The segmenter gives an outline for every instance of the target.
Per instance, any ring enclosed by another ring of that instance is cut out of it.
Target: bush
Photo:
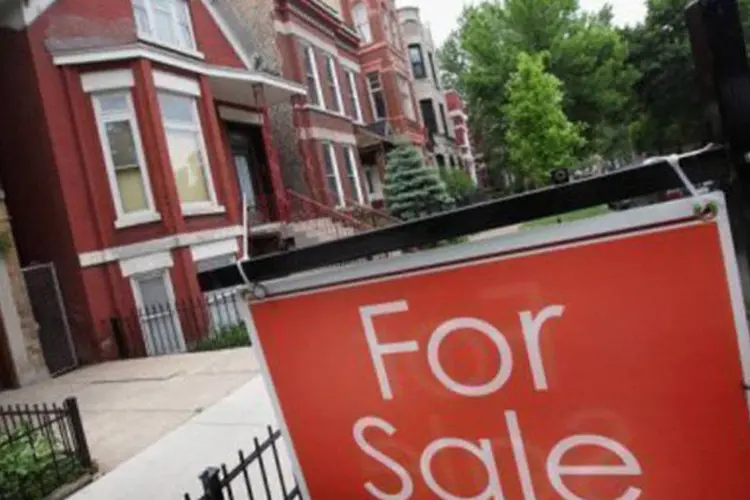
[[[40,431],[34,431],[27,425],[21,425],[11,433],[0,437],[0,498],[12,500],[16,499],[41,500],[49,493],[81,476],[85,471],[75,456],[70,454],[51,436],[46,435]]]
[[[236,325],[225,327],[215,332],[213,335],[199,341],[195,345],[192,350],[194,352],[204,352],[246,347],[251,346],[251,342],[247,328],[244,322]]]
[[[470,176],[462,170],[454,169],[444,169],[441,174],[449,195],[460,205],[465,200],[469,200],[475,194],[477,190]]]

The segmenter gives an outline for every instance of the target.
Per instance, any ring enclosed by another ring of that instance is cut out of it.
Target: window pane
[[[335,73],[335,62],[332,57],[326,55],[326,77],[328,85],[329,86],[333,101],[332,106],[332,110],[339,112],[341,111],[340,106],[340,101],[339,90],[336,84]]]
[[[183,0],[172,0],[177,2],[176,8],[178,16],[177,22],[180,32],[180,43],[183,47],[192,49],[196,47],[192,35],[190,25],[191,25],[188,2]]]
[[[156,37],[161,41],[172,44],[176,44],[177,42],[174,30],[172,17],[170,13],[161,11],[161,10],[155,8],[153,13],[154,17]]]
[[[369,14],[366,4],[360,3],[353,8],[353,16],[356,29],[360,37],[364,42],[369,43],[372,41],[372,35],[369,20]]]
[[[136,148],[129,120],[124,121],[110,122],[106,124],[106,132],[112,156],[113,166],[117,167],[138,165]]]
[[[352,117],[357,121],[362,121],[361,110],[359,104],[358,90],[356,84],[355,75],[351,72],[347,72],[347,82],[351,108],[352,110]]]
[[[195,124],[195,117],[194,112],[195,102],[192,98],[166,93],[159,93],[159,102],[162,115],[165,120],[169,121],[180,122],[188,124]]]
[[[312,47],[305,47],[304,51],[305,59],[306,76],[308,99],[312,105],[320,105],[317,80],[316,76],[317,74],[317,70],[314,57],[314,53]]]
[[[167,140],[172,167],[177,185],[179,197],[182,203],[201,202],[211,202],[208,190],[199,139],[198,132],[171,130],[167,129]]]
[[[165,305],[169,303],[169,298],[163,273],[159,273],[158,275],[141,278],[137,280],[143,306],[147,307],[159,305]]]
[[[373,95],[373,98],[375,106],[375,112],[376,118],[382,119],[386,117],[386,106],[384,98],[381,91],[379,91]]]
[[[363,202],[361,190],[356,172],[355,173],[356,166],[353,162],[353,151],[351,147],[346,147],[344,152],[345,164],[346,170],[352,193],[356,196],[358,202]]]
[[[152,36],[151,28],[149,23],[147,11],[144,5],[142,5],[142,1],[134,0],[133,4],[134,14],[136,24],[138,32],[142,35],[148,36]]]
[[[137,212],[145,211],[149,208],[141,171],[137,168],[131,168],[129,169],[123,169],[115,171],[116,180],[120,194],[121,203],[123,212],[127,214]]]
[[[112,93],[108,94],[98,94],[96,97],[101,109],[102,113],[107,114],[115,112],[125,112],[129,111],[127,98],[127,94],[123,93]]]
[[[332,145],[324,145],[324,156],[326,172],[326,177],[329,191],[338,205],[344,204],[340,196],[338,189],[337,176],[335,169],[333,154],[335,154]]]

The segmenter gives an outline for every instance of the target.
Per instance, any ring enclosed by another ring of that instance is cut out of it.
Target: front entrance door
[[[273,190],[266,166],[266,157],[263,145],[261,132],[259,127],[236,125],[229,125],[229,137],[235,170],[242,195],[247,200],[250,222],[254,224],[268,222],[275,219],[276,212],[274,202]]]

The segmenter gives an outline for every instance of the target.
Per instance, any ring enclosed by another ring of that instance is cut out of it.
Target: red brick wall
[[[114,342],[101,322],[133,305],[129,281],[122,277],[117,263],[81,270],[78,258],[79,253],[144,241],[171,234],[217,228],[240,223],[240,214],[238,189],[222,144],[220,125],[206,80],[201,81],[203,96],[198,106],[218,200],[226,209],[226,214],[184,219],[181,214],[151,75],[152,63],[143,60],[123,63],[75,68],[56,68],[45,46],[45,39],[53,46],[70,37],[107,34],[118,43],[135,40],[132,7],[129,0],[90,2],[82,0],[59,0],[24,33],[0,30],[0,89],[12,105],[3,106],[3,133],[0,137],[0,173],[6,189],[20,255],[25,265],[34,262],[55,262],[71,325],[82,361],[86,362],[112,358],[117,354]],[[133,97],[156,207],[162,217],[162,222],[120,230],[114,229],[115,212],[90,97],[81,89],[80,72],[113,68],[126,67],[132,69],[136,78]],[[238,66],[239,59],[221,34],[200,2],[192,2],[194,29],[199,46],[210,63]],[[194,267],[187,249],[175,251],[174,282],[179,294],[194,297],[199,293]]]
[[[206,55],[206,61],[210,63],[225,66],[241,68],[245,68],[244,64],[228,40],[226,39],[201,1],[190,1],[192,19],[195,38],[198,49]]]
[[[448,112],[458,110],[463,110],[463,103],[461,99],[459,94],[454,90],[449,90],[451,91],[447,91],[445,95],[447,108],[448,108]]]
[[[73,217],[91,218],[93,213],[85,207],[88,200],[84,196],[74,197],[66,196],[62,186],[81,186],[84,180],[76,169],[66,172],[53,168],[59,161],[68,162],[76,156],[67,103],[62,91],[61,75],[51,70],[45,62],[49,57],[40,43],[30,43],[27,33],[0,30],[0,88],[7,102],[2,111],[3,132],[0,136],[0,172],[7,195],[8,206],[14,221],[14,231],[22,264],[54,262],[63,288],[68,314],[81,357],[85,360],[93,358],[94,348],[88,337],[92,327],[78,266],[70,223]],[[41,25],[31,37],[39,40],[45,25]],[[60,148],[52,147],[59,142]]]

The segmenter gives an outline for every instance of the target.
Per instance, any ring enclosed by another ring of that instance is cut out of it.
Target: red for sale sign
[[[715,198],[721,214],[712,220],[692,219],[694,201],[681,201],[554,229],[440,250],[269,285],[272,297],[252,305],[256,341],[262,351],[267,379],[290,439],[303,488],[313,499],[504,499],[629,500],[638,499],[750,499],[750,421],[744,385],[750,346],[729,231],[721,198]]]

